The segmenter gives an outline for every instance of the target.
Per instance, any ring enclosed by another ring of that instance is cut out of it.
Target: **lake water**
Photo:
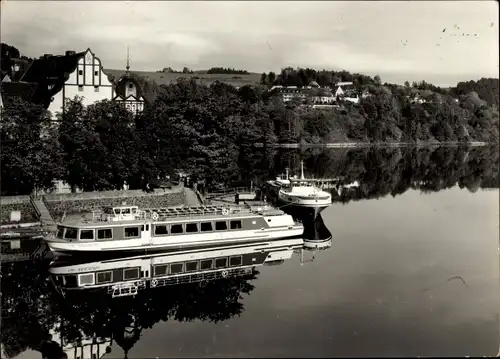
[[[129,358],[160,357],[288,357],[491,356],[499,353],[500,323],[498,149],[483,148],[467,150],[453,148],[426,150],[365,150],[301,152],[284,151],[270,158],[263,156],[256,174],[247,169],[244,177],[256,180],[279,173],[287,166],[296,169],[301,158],[305,161],[307,173],[317,176],[338,176],[347,183],[357,180],[361,186],[334,196],[335,202],[320,214],[332,238],[332,247],[322,251],[298,253],[281,265],[260,267],[252,279],[240,278],[146,290],[135,298],[114,298],[82,294],[77,298],[61,300],[47,280],[47,261],[2,264],[2,344],[6,356],[17,358],[41,358],[36,349],[52,329],[62,322],[67,337],[73,340],[94,336],[108,342],[112,350],[103,358],[124,358],[124,347]],[[69,358],[77,358],[71,351]]]

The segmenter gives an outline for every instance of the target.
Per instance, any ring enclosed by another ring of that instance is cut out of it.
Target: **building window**
[[[79,70],[78,73],[78,75],[83,75],[83,70]]]
[[[99,92],[99,86],[94,86],[94,92]]]
[[[84,88],[84,86],[83,85],[79,85],[78,87],[78,91],[83,92]]]
[[[133,89],[134,85],[131,83],[129,83],[128,86],[129,89]]]

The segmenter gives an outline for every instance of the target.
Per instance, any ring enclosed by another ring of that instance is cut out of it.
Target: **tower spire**
[[[130,67],[130,55],[129,46],[127,46],[127,61],[126,70],[128,74]]]

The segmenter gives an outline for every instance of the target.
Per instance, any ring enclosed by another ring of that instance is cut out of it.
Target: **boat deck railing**
[[[278,209],[265,205],[251,206],[247,204],[241,205],[221,206],[209,205],[190,207],[166,208],[152,208],[141,210],[134,214],[121,215],[107,214],[97,211],[92,212],[92,221],[114,221],[137,220],[160,220],[176,218],[190,218],[208,216],[232,216],[254,214],[277,215],[282,215],[284,212]]]
[[[230,188],[213,191],[210,191],[204,194],[204,198],[208,199],[221,196],[229,195],[233,195],[237,193],[254,193],[258,189],[254,187],[233,187],[235,188]]]

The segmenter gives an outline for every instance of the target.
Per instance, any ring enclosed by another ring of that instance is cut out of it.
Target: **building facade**
[[[58,113],[63,113],[65,109],[65,99],[72,99],[76,96],[82,97],[82,103],[86,106],[105,99],[112,100],[114,96],[114,92],[113,85],[103,70],[101,61],[89,48],[86,51],[78,53],[71,51],[66,51],[66,54],[61,56],[54,56],[47,54],[33,62],[21,79],[21,81],[38,84],[38,92],[37,97],[42,99],[45,106],[52,114],[53,118],[56,118]]]

